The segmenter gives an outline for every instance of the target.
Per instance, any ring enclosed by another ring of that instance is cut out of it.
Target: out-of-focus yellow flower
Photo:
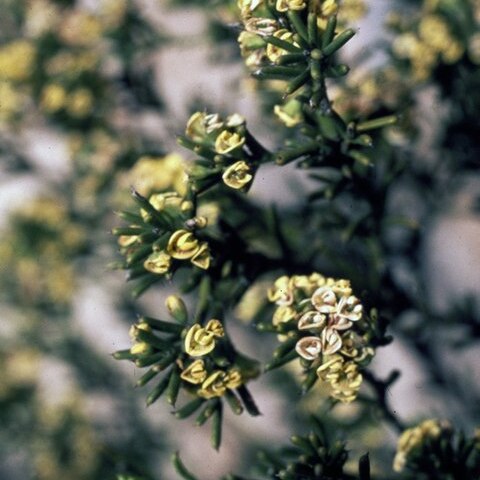
[[[76,78],[83,72],[95,70],[100,60],[99,54],[95,51],[89,50],[80,52],[62,51],[49,59],[45,64],[46,72],[50,75],[61,75],[70,78]]]
[[[167,249],[167,253],[171,256],[176,259],[183,260],[192,258],[199,250],[200,248],[198,239],[196,239],[192,232],[182,229],[178,230],[172,234],[168,242]]]
[[[443,434],[449,434],[453,431],[450,422],[441,420],[429,419],[415,427],[405,430],[400,437],[397,446],[397,451],[394,459],[393,468],[395,472],[402,472],[408,461],[408,457],[427,440],[437,439]]]
[[[365,16],[368,9],[366,4],[364,0],[343,0],[340,8],[338,14],[339,21],[343,23],[349,23],[357,21]]]
[[[36,51],[34,45],[28,41],[23,39],[14,41],[0,47],[0,80],[21,81],[26,80],[32,72],[33,64],[36,55]]]
[[[40,104],[41,108],[48,112],[55,112],[63,108],[66,102],[67,94],[63,86],[59,84],[53,83],[45,86],[41,94]]]
[[[104,28],[111,29],[119,27],[121,23],[124,19],[127,12],[128,6],[128,0],[102,0],[100,3],[99,18]]]
[[[173,189],[180,195],[184,195],[186,192],[187,178],[185,170],[185,161],[178,153],[172,153],[162,157],[156,157],[144,156],[140,158],[126,176],[126,181],[133,185],[142,195],[147,196],[154,192],[160,192]]]
[[[163,250],[160,251],[157,251],[150,254],[144,262],[143,265],[146,270],[153,273],[162,275],[167,274],[171,267],[171,256]]]
[[[195,384],[200,384],[205,381],[207,377],[207,373],[203,359],[197,359],[192,363],[184,370],[182,372],[180,376],[184,380],[190,383]]]
[[[288,127],[293,127],[303,121],[302,106],[301,102],[295,99],[290,99],[286,104],[282,105],[274,105],[274,113],[280,120],[283,123]]]
[[[52,2],[47,0],[36,0],[28,2],[28,8],[24,9],[25,17],[25,32],[28,37],[37,37],[47,32],[55,29],[61,17],[60,11],[59,7]]]
[[[338,4],[336,0],[324,0],[321,5],[321,15],[324,17],[329,17],[337,13],[338,11]]]
[[[275,325],[279,325],[279,324],[288,322],[294,320],[297,314],[295,310],[288,306],[279,306],[275,311],[271,322]]]
[[[303,10],[306,6],[306,4],[304,0],[277,0],[276,3],[276,10],[280,12],[285,12],[289,10],[298,11]]]
[[[249,165],[245,161],[241,160],[236,162],[228,167],[223,174],[222,177],[224,183],[231,188],[236,189],[241,189],[252,181],[253,176],[250,172],[251,170]]]
[[[74,117],[79,118],[83,118],[90,114],[94,105],[94,99],[91,91],[85,88],[79,88],[70,94],[67,99],[66,108],[69,113]]]
[[[99,41],[102,35],[102,26],[98,18],[93,15],[81,10],[72,10],[63,17],[59,30],[59,36],[65,43],[71,46],[90,46]]]
[[[215,151],[220,154],[226,154],[238,149],[245,144],[245,137],[242,136],[235,132],[231,132],[227,130],[223,130],[217,137],[215,141]]]
[[[270,302],[274,302],[280,306],[284,306],[291,305],[293,301],[293,292],[290,283],[290,278],[285,275],[278,278],[274,283],[273,287],[269,288],[267,295]]]
[[[192,264],[200,268],[205,270],[210,267],[211,257],[209,247],[207,242],[201,242],[196,253],[192,256],[191,261]]]
[[[289,53],[285,50],[272,44],[268,44],[266,50],[266,55],[271,62],[275,62],[283,55]],[[273,36],[282,40],[296,45],[293,39],[294,34],[286,29],[280,29],[275,32]]]

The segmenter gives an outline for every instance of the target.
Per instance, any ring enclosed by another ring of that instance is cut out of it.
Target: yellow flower
[[[242,375],[240,371],[237,369],[232,369],[227,372],[226,377],[224,380],[225,384],[228,389],[233,389],[237,388],[242,385],[243,381]]]
[[[323,363],[318,367],[316,372],[319,378],[324,381],[328,381],[333,376],[337,375],[341,370],[343,366],[344,360],[341,355],[337,354],[331,356],[324,359]]]
[[[184,380],[190,383],[195,384],[200,384],[204,382],[207,377],[207,373],[203,359],[197,359],[192,363],[181,373],[180,377]]]
[[[222,176],[224,183],[231,188],[236,189],[240,189],[250,183],[253,177],[250,173],[250,166],[244,161],[237,161],[226,169]]]
[[[94,99],[91,91],[85,88],[79,88],[69,95],[66,106],[68,112],[73,116],[78,118],[82,118],[88,115],[91,111],[93,107],[94,103]]]
[[[138,242],[140,237],[136,235],[122,235],[118,237],[118,243],[120,247],[125,248],[133,245]]]
[[[224,329],[222,324],[219,320],[215,319],[212,319],[206,324],[205,329],[206,331],[213,334],[215,337],[220,338],[224,336]]]
[[[229,130],[223,130],[217,137],[215,143],[215,151],[220,154],[225,154],[237,149],[244,145],[245,141],[245,137],[241,136],[237,133],[228,131]]]
[[[167,253],[171,256],[176,259],[182,260],[189,259],[196,255],[200,248],[199,242],[195,237],[192,232],[182,229],[178,230],[172,234],[168,242],[167,249]]]
[[[55,112],[59,110],[64,107],[66,101],[67,95],[65,90],[62,85],[56,84],[50,84],[45,86],[42,92],[41,97],[40,103],[41,107],[48,112]]]
[[[188,330],[184,344],[186,353],[194,357],[206,355],[211,352],[215,347],[215,339],[218,338],[223,337],[224,333],[222,324],[219,320],[213,319],[207,323],[205,328],[201,327],[200,324],[195,324]]]
[[[343,403],[350,403],[355,400],[361,385],[363,378],[356,364],[352,362],[348,362],[344,367],[338,376],[330,380],[330,385],[332,388],[331,396]]]
[[[211,259],[209,248],[207,242],[202,242],[199,246],[197,251],[190,260],[192,264],[200,268],[205,270],[209,268]]]
[[[226,374],[222,371],[214,371],[202,384],[201,389],[197,392],[199,396],[208,399],[222,396],[225,392],[227,388],[225,381],[226,379]]]
[[[280,277],[274,282],[274,286],[269,289],[267,295],[270,302],[274,302],[280,306],[287,306],[293,304],[293,292],[291,288],[290,282],[290,278],[285,275]]]
[[[167,273],[171,266],[171,256],[163,250],[154,252],[147,257],[143,264],[144,268],[148,271],[153,273],[162,275]]]
[[[300,11],[298,10],[303,10],[306,6],[306,4],[304,0],[277,0],[276,5],[276,7],[277,11],[281,12],[285,12],[289,10]]]
[[[340,355],[336,354],[326,360],[317,370],[317,374],[321,380],[328,382],[331,388],[330,396],[344,403],[349,403],[355,400],[362,382],[363,378],[359,371],[358,366],[353,362],[346,362]]]
[[[267,44],[266,54],[268,58],[271,62],[275,62],[283,55],[289,53],[283,49],[272,44]],[[282,40],[296,45],[293,39],[293,33],[285,29],[280,29],[275,32],[273,36]]]
[[[188,120],[185,133],[190,139],[196,142],[203,142],[207,136],[213,132],[223,127],[223,123],[218,114],[208,114],[204,112],[196,112]]]
[[[288,306],[279,306],[275,311],[273,316],[272,323],[276,326],[282,323],[285,323],[295,319],[296,315],[297,315],[296,311],[292,308]]]
[[[29,42],[25,40],[17,40],[0,47],[0,79],[5,80],[18,81],[22,81],[27,79],[31,73],[36,53],[35,47]]]

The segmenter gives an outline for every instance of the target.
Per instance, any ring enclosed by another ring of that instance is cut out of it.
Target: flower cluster
[[[22,305],[34,305],[40,307],[62,309],[68,306],[75,289],[75,273],[72,263],[72,259],[83,252],[87,246],[87,233],[72,217],[71,213],[65,206],[62,198],[51,196],[34,199],[12,213],[11,218],[11,229],[3,235],[0,245],[0,260],[9,275],[4,275],[1,282],[2,290],[7,296],[8,301],[15,301]]]
[[[195,191],[201,191],[219,182],[223,182],[227,186],[236,190],[247,190],[251,184],[260,159],[256,157],[255,152],[247,139],[248,135],[243,117],[237,114],[231,115],[224,120],[217,114],[208,114],[204,112],[195,112],[187,122],[185,136],[179,139],[181,144],[203,157],[195,161],[189,172],[189,178]]]
[[[438,67],[455,64],[463,59],[476,65],[480,64],[480,36],[478,32],[480,21],[478,2],[448,2],[442,0],[438,1],[424,1],[421,15],[414,17],[396,12],[390,15],[389,26],[397,35],[392,46],[392,51],[396,59],[407,64],[414,81],[424,81],[430,78]]]
[[[274,354],[280,362],[291,360],[299,356],[307,371],[307,388],[311,387],[318,378],[330,386],[330,396],[347,404],[355,399],[362,382],[361,367],[369,363],[374,354],[374,350],[369,344],[369,325],[359,299],[352,294],[352,289],[348,280],[338,280],[315,273],[309,276],[283,276],[276,280],[268,295],[269,300],[277,305],[272,321],[273,325],[279,333],[287,333],[280,338],[284,343]]]
[[[187,262],[195,267],[205,270],[210,267],[211,257],[208,242],[199,237],[198,232],[207,226],[207,218],[193,214],[195,209],[193,202],[186,197],[187,191],[183,161],[178,155],[173,154],[162,158],[142,157],[129,175],[129,179],[139,173],[136,183],[148,195],[148,199],[134,189],[132,194],[140,209],[137,213],[123,212],[119,214],[130,225],[114,229],[113,233],[119,236],[118,242],[125,261],[121,268],[130,269],[130,279],[141,278],[138,295],[161,276],[173,274],[175,270]]]
[[[430,478],[433,471],[443,474],[437,478],[453,478],[454,474],[461,478],[477,478],[480,473],[480,437],[477,430],[476,434],[471,438],[466,438],[462,433],[456,432],[450,422],[445,420],[430,419],[424,421],[418,425],[404,431],[398,440],[397,449],[392,468],[397,472],[401,472],[407,475],[407,478]]]
[[[336,0],[311,1],[305,0],[278,0],[273,7],[270,3],[261,1],[242,0],[238,2],[244,28],[238,39],[242,55],[248,67],[254,69],[254,76],[260,79],[276,79],[288,81],[286,93],[291,94],[304,85],[314,88],[314,97],[321,96],[319,81],[327,77],[336,77],[346,74],[348,70],[343,66],[339,69],[331,60],[331,55],[344,45],[355,33],[351,30],[346,30],[336,36],[337,14],[340,6]],[[361,1],[349,1],[345,13],[355,15],[361,12]]]
[[[221,369],[206,356],[213,352],[216,346],[216,341],[224,336],[224,331],[221,322],[215,319],[211,319],[203,328],[199,324],[195,324],[187,331],[184,344],[185,351],[191,358],[190,364],[186,365],[181,374],[181,378],[192,385],[199,385],[200,387],[197,391],[197,395],[206,399],[223,396],[227,389],[233,390],[241,386],[243,382],[242,375],[239,369],[234,367],[227,370]]]
[[[143,316],[131,328],[130,333],[133,343],[131,349],[115,352],[114,358],[133,360],[138,367],[151,367],[136,383],[142,386],[153,380],[159,373],[169,370],[147,397],[147,404],[150,405],[166,392],[167,401],[174,406],[181,391],[194,398],[174,413],[179,418],[187,418],[202,406],[204,407],[197,418],[197,424],[202,424],[213,415],[221,415],[222,401],[224,397],[236,415],[242,413],[245,407],[252,415],[259,414],[244,383],[258,375],[257,363],[241,355],[232,348],[227,339],[222,322],[217,319],[210,319],[205,324],[197,323],[189,324],[186,306],[178,296],[169,296],[166,301],[167,308],[175,323]],[[218,449],[218,443],[213,445]]]
[[[103,59],[107,55],[116,59],[120,68],[127,69],[129,60],[126,56],[124,46],[117,41],[128,33],[133,17],[129,0],[100,0],[92,7],[86,7],[77,2],[58,2],[51,0],[20,0],[12,3],[12,7],[5,6],[6,33],[10,30],[21,33],[22,39],[12,39],[6,34],[0,42],[0,91],[2,99],[0,106],[0,120],[14,121],[30,110],[33,105],[51,120],[60,122],[63,128],[89,127],[105,115],[106,111],[115,100],[112,89],[111,68],[105,68]],[[134,20],[145,25],[145,38],[152,35],[146,23],[138,17]],[[15,27],[8,24],[9,14],[15,18]]]

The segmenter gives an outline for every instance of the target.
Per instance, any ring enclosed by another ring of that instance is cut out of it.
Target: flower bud
[[[166,298],[165,304],[167,308],[169,313],[174,319],[180,323],[184,324],[188,319],[188,314],[187,309],[185,304],[181,298],[175,295],[171,295]]]

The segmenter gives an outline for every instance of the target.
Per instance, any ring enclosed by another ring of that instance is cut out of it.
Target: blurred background
[[[256,418],[227,416],[221,452],[210,449],[208,428],[194,428],[173,418],[169,408],[159,402],[146,409],[144,390],[132,388],[139,374],[132,365],[114,361],[110,353],[130,347],[128,330],[138,310],[163,318],[166,289],[154,289],[134,302],[123,273],[108,266],[118,259],[116,240],[109,232],[119,222],[113,213],[129,204],[129,187],[141,181],[137,161],[146,157],[160,160],[172,152],[190,156],[175,144],[190,114],[197,109],[245,115],[251,130],[268,148],[280,145],[283,130],[269,112],[272,100],[267,86],[259,89],[248,75],[235,42],[238,32],[235,1],[89,0],[0,0],[0,298],[2,315],[0,333],[0,479],[115,479],[117,474],[133,474],[145,479],[176,478],[168,460],[172,452],[181,450],[183,460],[204,480],[213,480],[228,472],[242,470],[260,444],[285,444],[299,420],[293,407],[314,412],[316,397],[301,399],[278,388],[293,381],[286,372],[273,373],[251,385],[263,416]],[[391,133],[390,143],[418,163],[413,179],[439,175],[438,187],[448,184],[436,210],[427,190],[407,179],[388,202],[420,224],[419,255],[413,268],[408,251],[393,248],[403,240],[393,234],[391,259],[398,281],[407,290],[420,288],[416,277],[427,279],[428,291],[419,292],[446,328],[438,331],[434,347],[443,346],[438,360],[443,386],[431,381],[432,368],[411,345],[409,335],[418,335],[418,311],[405,314],[394,327],[395,342],[378,353],[372,368],[381,377],[398,367],[403,374],[388,394],[393,410],[407,423],[426,416],[447,416],[466,428],[479,421],[478,400],[480,393],[478,297],[480,291],[479,142],[478,99],[480,48],[477,17],[460,55],[450,62],[432,61],[427,72],[412,72],[413,58],[404,53],[406,41],[392,50],[392,39],[412,32],[441,2],[366,2],[355,23],[358,33],[346,50],[346,63],[352,64],[353,80],[338,92],[339,104],[345,92],[365,101],[367,111],[401,108],[407,121]],[[251,196],[261,205],[276,204],[286,209],[301,201],[310,184],[306,174],[295,168],[266,167],[253,186]],[[391,463],[396,435],[370,414],[369,425],[358,424],[357,437],[363,439],[360,451],[379,451],[379,465]],[[271,343],[255,338],[247,324],[238,321],[233,330],[243,351],[265,362],[271,354]],[[388,63],[405,74],[405,84],[370,79]],[[341,407],[337,414],[343,426],[356,424],[360,406]],[[454,179],[437,162],[447,156],[459,165]],[[459,346],[453,341],[464,333],[458,319],[469,325],[470,340]],[[406,101],[403,94],[413,91],[411,80],[424,83]],[[478,2],[442,2],[467,5],[479,14]],[[415,20],[406,27],[399,15],[412,15]]]

